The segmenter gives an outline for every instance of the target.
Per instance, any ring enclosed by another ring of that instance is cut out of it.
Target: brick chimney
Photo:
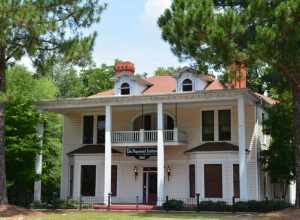
[[[134,64],[132,62],[128,61],[123,61],[125,62],[119,62],[115,64],[115,75],[117,76],[123,73],[125,73],[129,75],[134,75],[135,69]]]
[[[238,63],[234,63],[229,66],[229,71],[231,75],[231,84],[232,88],[246,88],[247,86],[247,68],[245,64]]]

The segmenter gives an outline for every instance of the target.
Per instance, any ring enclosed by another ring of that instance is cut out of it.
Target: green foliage
[[[290,207],[291,205],[285,201],[281,200],[267,200],[263,201],[257,201],[239,202],[235,203],[232,207],[233,211],[244,212],[269,212],[273,211],[282,210]]]
[[[267,212],[285,209],[290,207],[290,204],[282,200],[274,200],[256,201],[252,201],[242,202],[238,202],[233,205],[230,205],[225,202],[221,201],[202,201],[197,208],[198,211],[208,211],[227,212],[231,211],[240,212]]]
[[[169,67],[165,68],[164,67],[160,67],[156,69],[154,73],[155,76],[162,76],[167,75],[171,76],[174,75],[177,69],[173,67]]]
[[[43,78],[38,79],[34,79],[31,73],[21,66],[16,66],[8,69],[7,78],[7,94],[8,100],[6,106],[6,125],[5,129],[6,161],[8,189],[9,202],[20,205],[26,205],[31,202],[33,191],[33,183],[36,178],[35,173],[35,155],[41,150],[38,144],[38,138],[36,134],[36,124],[45,122],[46,125],[45,132],[43,154],[44,159],[43,166],[43,176],[42,174],[43,184],[48,188],[54,185],[57,189],[58,178],[60,143],[61,130],[58,116],[51,114],[40,114],[37,110],[34,103],[42,98],[52,98],[56,96],[57,90],[53,83],[47,79]]]
[[[114,75],[114,66],[108,66],[102,63],[101,67],[97,68],[92,68],[85,70],[83,70],[80,74],[80,78],[82,82],[83,86],[83,96],[88,96],[93,95],[101,91],[107,90],[112,88],[112,79]]]
[[[170,45],[172,50],[179,58],[193,60],[205,73],[208,68],[213,68],[217,70],[226,70],[229,65],[236,62],[240,62],[245,63],[251,69],[258,69],[263,73],[267,67],[272,68],[272,71],[279,72],[288,78],[293,85],[299,85],[300,63],[300,47],[299,49],[300,29],[299,24],[300,4],[298,0],[273,0],[269,1],[261,0],[230,1],[222,0],[209,0],[205,1],[191,0],[174,0],[170,9],[166,9],[164,13],[158,20],[158,24],[162,31],[162,36]]]
[[[98,0],[81,0],[35,1],[15,1],[9,0],[0,2],[0,18],[1,22],[0,47],[0,51],[4,56],[5,61],[13,62],[20,59],[26,54],[33,59],[34,64],[38,67],[38,72],[43,73],[47,72],[47,65],[61,59],[65,63],[71,63],[79,65],[83,65],[91,59],[91,51],[96,35],[95,31],[88,35],[83,34],[85,29],[100,21],[100,16],[106,5],[101,5]],[[3,62],[3,56],[0,61]]]
[[[184,207],[184,202],[180,200],[179,200],[172,199],[168,201],[163,204],[163,208],[166,210],[176,210],[178,211],[183,209]]]
[[[93,95],[99,92],[113,88],[112,87],[113,83],[112,79],[114,74],[114,67],[103,64],[101,67],[91,67],[82,70],[78,72],[73,68],[68,68],[58,67],[55,74],[55,83],[59,89],[60,93],[59,97],[81,97]]]
[[[219,201],[214,202],[212,201],[201,201],[199,205],[198,210],[205,211],[223,211],[221,212],[227,211],[229,211],[233,208],[225,203],[227,202]]]
[[[269,117],[264,123],[265,127],[265,131],[270,131],[272,138],[270,147],[266,150],[262,151],[262,163],[265,170],[269,172],[272,182],[277,183],[282,183],[287,184],[295,178],[295,163],[294,150],[295,150],[293,141],[292,110],[291,101],[286,100],[285,103],[283,99],[282,102],[268,109],[268,113]]]
[[[36,202],[36,201],[31,203],[30,206],[31,208],[36,209],[76,209],[80,206],[79,205],[78,201],[68,200],[54,200],[48,203],[44,202]]]

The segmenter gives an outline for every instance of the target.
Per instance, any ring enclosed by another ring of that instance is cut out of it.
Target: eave
[[[73,98],[69,98],[53,100],[46,100],[38,102],[37,105],[39,109],[48,111],[59,112],[63,113],[67,110],[85,108],[93,108],[102,107],[106,105],[117,106],[124,106],[144,104],[171,103],[188,103],[205,101],[207,102],[214,101],[235,100],[243,95],[249,102],[256,103],[260,100],[248,89],[225,89],[223,90],[216,90],[202,91],[179,93],[157,94],[145,95],[123,96],[90,97]]]

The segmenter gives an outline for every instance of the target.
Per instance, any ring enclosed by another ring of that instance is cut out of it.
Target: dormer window
[[[130,93],[130,87],[128,83],[122,83],[121,86],[121,95],[129,95]]]
[[[184,79],[186,80],[183,80],[182,85],[182,90],[183,92],[188,91],[193,91],[193,87],[192,80],[188,79]]]

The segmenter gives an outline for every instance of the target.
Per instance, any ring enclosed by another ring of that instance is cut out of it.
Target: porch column
[[[163,105],[162,103],[158,103],[157,108],[157,205],[160,206],[163,204],[164,196],[164,149],[163,130]]]
[[[40,202],[41,200],[41,183],[42,165],[42,155],[43,139],[44,127],[42,123],[39,123],[37,126],[37,130],[38,144],[40,148],[40,150],[35,159],[35,173],[37,177],[37,178],[34,183],[34,201]]]
[[[108,194],[111,193],[111,161],[112,159],[111,154],[112,150],[111,141],[111,123],[112,125],[111,118],[111,107],[112,106],[108,105],[106,106],[105,107],[105,162],[104,181],[104,204],[107,205],[108,205]]]
[[[248,199],[247,175],[247,168],[246,147],[246,133],[245,122],[246,124],[245,115],[245,101],[243,96],[242,96],[238,98],[238,116],[239,140],[239,166],[240,186],[240,200],[243,201],[247,201]]]

